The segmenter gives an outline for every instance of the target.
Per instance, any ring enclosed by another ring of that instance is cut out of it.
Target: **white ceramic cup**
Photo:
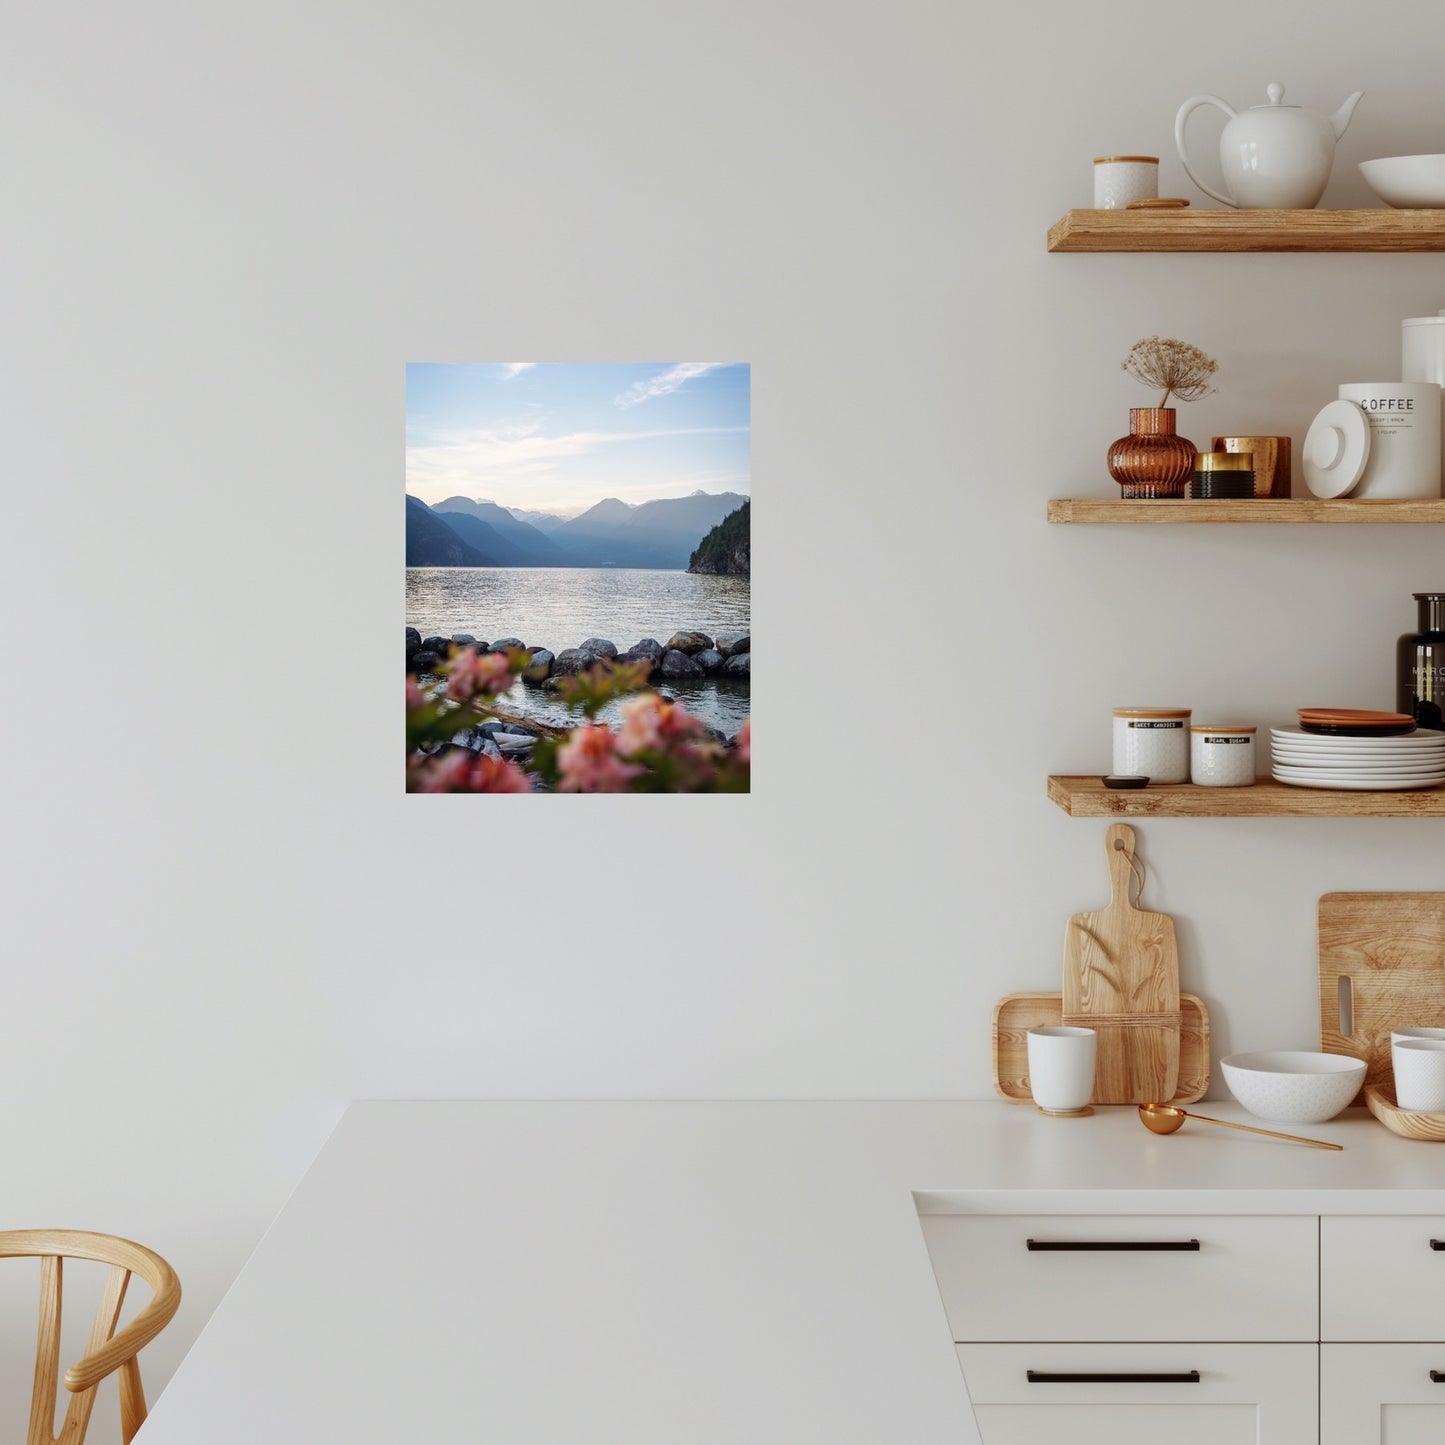
[[[1089,1105],[1094,1089],[1097,1039],[1095,1031],[1088,1028],[1064,1026],[1046,1026],[1028,1030],[1027,1047],[1030,1091],[1036,1104],[1045,1113],[1076,1113]]]
[[[1097,157],[1094,162],[1094,205],[1096,209],[1124,209],[1133,202],[1158,197],[1158,158],[1146,156]]]
[[[1445,1040],[1445,1028],[1412,1027],[1393,1030],[1391,1034],[1392,1045],[1406,1039]]]
[[[1445,1113],[1445,1039],[1405,1038],[1392,1043],[1392,1058],[1395,1080],[1396,1102],[1400,1109],[1410,1112],[1429,1113]]]

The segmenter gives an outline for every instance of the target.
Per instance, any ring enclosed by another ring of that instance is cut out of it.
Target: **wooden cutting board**
[[[1178,1091],[1181,1013],[1177,942],[1173,920],[1168,915],[1140,910],[1131,899],[1135,834],[1130,825],[1114,824],[1106,832],[1106,848],[1113,896],[1105,908],[1071,917],[1066,932],[1063,977],[1063,1023],[1095,1028],[1098,1038],[1095,1098],[1102,1103],[1168,1102]]]
[[[1062,995],[1057,992],[1029,992],[1006,995],[994,1008],[992,1050],[995,1090],[1008,1102],[1032,1103],[1028,1077],[1027,1032],[1032,1028],[1059,1025],[1062,1021]],[[1209,1014],[1203,1001],[1193,994],[1181,993],[1180,1068],[1177,1091],[1170,1103],[1186,1105],[1204,1098],[1210,1083],[1211,1055]],[[1106,1102],[1096,1096],[1090,1102]]]
[[[1322,1050],[1366,1060],[1365,1087],[1393,1084],[1390,1031],[1406,1027],[1445,1027],[1445,892],[1413,893],[1331,893],[1320,898],[1318,920],[1318,967]]]

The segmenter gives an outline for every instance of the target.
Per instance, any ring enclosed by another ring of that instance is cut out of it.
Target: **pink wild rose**
[[[737,755],[741,762],[750,766],[750,717],[745,719],[736,737],[736,747]]]
[[[448,697],[462,703],[479,694],[494,696],[507,691],[512,685],[512,675],[509,661],[504,653],[479,654],[473,648],[466,648],[449,665],[446,689]]]
[[[685,708],[654,693],[649,693],[626,702],[622,708],[623,723],[617,737],[617,751],[626,757],[649,751],[666,751],[675,740],[697,737],[702,733],[702,724],[688,713]]]
[[[643,772],[641,767],[624,761],[614,750],[614,738],[608,726],[589,724],[576,728],[557,751],[557,762],[561,773],[560,790],[574,792],[625,792],[631,780]]]

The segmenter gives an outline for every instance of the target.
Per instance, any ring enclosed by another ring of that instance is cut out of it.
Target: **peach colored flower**
[[[463,790],[465,777],[470,767],[471,760],[467,751],[458,749],[439,756],[424,758],[416,763],[409,781],[411,791],[423,793],[445,793]]]
[[[408,676],[406,680],[406,706],[408,711],[416,710],[427,705],[429,698],[412,676]]]
[[[561,774],[560,790],[575,792],[625,792],[631,779],[643,772],[642,767],[623,761],[614,750],[614,739],[609,727],[590,724],[576,728],[557,751],[557,761]]]
[[[480,654],[468,646],[449,665],[446,689],[448,698],[464,703],[478,693],[494,696],[505,692],[511,687],[513,679],[510,664],[506,655],[498,653]]]
[[[750,766],[750,716],[744,720],[736,738],[736,749],[737,755],[741,762]]]
[[[702,724],[681,706],[654,693],[649,693],[626,702],[622,708],[623,723],[617,737],[617,752],[625,756],[633,756],[644,751],[665,751],[674,740],[696,737],[702,733]]]
[[[469,776],[469,790],[473,792],[492,793],[529,793],[533,791],[532,784],[526,773],[511,761],[484,755],[478,758]]]
[[[409,770],[409,791],[425,793],[481,792],[488,793],[530,793],[533,789],[529,777],[512,762],[485,755],[474,755],[464,749],[455,749],[443,755],[416,760]]]

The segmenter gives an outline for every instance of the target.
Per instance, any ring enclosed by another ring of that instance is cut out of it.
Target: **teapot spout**
[[[1329,117],[1337,140],[1343,136],[1349,124],[1356,106],[1363,96],[1363,92],[1355,92]]]

